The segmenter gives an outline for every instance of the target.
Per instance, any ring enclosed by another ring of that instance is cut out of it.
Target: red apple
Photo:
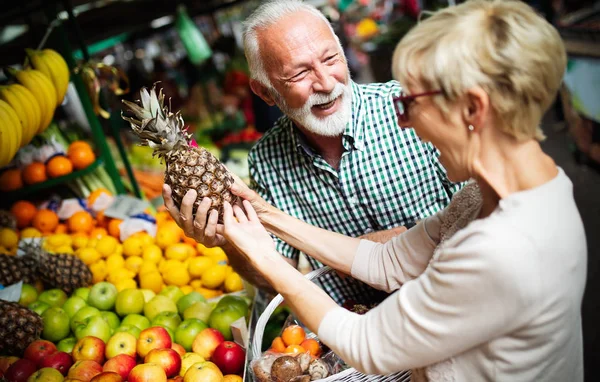
[[[92,378],[90,382],[122,382],[123,378],[118,373],[114,372],[103,372],[99,374]]]
[[[181,368],[181,357],[175,350],[171,349],[154,349],[148,353],[144,359],[144,363],[154,363],[160,365],[164,370],[166,374],[169,378],[174,376],[178,374]]]
[[[55,344],[49,341],[45,340],[36,340],[29,344],[29,345],[25,350],[23,358],[33,361],[37,365],[39,365],[39,362],[45,357],[57,351],[57,348]]]
[[[176,343],[173,343],[171,347],[174,350],[182,357],[186,352],[185,348],[182,346]]]
[[[140,357],[145,357],[150,351],[154,349],[158,349],[171,348],[172,344],[171,337],[165,328],[157,326],[145,329],[141,332],[139,337],[137,341],[137,352]]]
[[[67,377],[73,379],[84,381],[90,381],[94,377],[102,372],[102,366],[98,362],[90,360],[82,360],[76,362],[71,368],[68,373]]]
[[[44,368],[46,367],[53,368],[61,372],[63,376],[67,375],[70,368],[73,364],[73,359],[67,352],[58,351],[42,359],[39,365],[40,368]]]
[[[199,333],[194,340],[192,347],[193,352],[198,354],[206,360],[210,360],[213,353],[219,344],[224,343],[224,337],[221,332],[215,329],[211,328],[206,328]]]
[[[87,360],[94,361],[100,364],[103,364],[105,356],[105,345],[104,341],[97,337],[91,336],[87,336],[80,339],[75,345],[73,349],[72,354],[74,361],[80,361]]]
[[[165,372],[162,367],[156,364],[149,363],[151,364],[141,364],[134,367],[129,376],[128,382],[166,382],[167,378]]]
[[[15,356],[1,356],[0,359],[0,375],[3,375],[10,366],[13,363],[20,359],[19,358]]]
[[[123,380],[127,380],[129,375],[131,371],[136,365],[136,360],[134,357],[124,354],[120,354],[110,359],[105,363],[103,367],[103,371],[108,372],[108,371],[117,373],[121,376]]]
[[[173,377],[175,378],[168,379],[168,381],[166,382],[183,382],[184,380],[184,378],[183,377],[178,375],[179,376]]]
[[[26,359],[20,359],[13,363],[7,370],[4,375],[5,379],[11,382],[25,382],[32,374],[36,372],[37,368],[36,364],[32,360]]]
[[[217,346],[212,356],[211,361],[216,364],[225,375],[230,374],[239,374],[242,370],[245,363],[245,352],[243,348],[236,343],[231,341],[225,341]]]

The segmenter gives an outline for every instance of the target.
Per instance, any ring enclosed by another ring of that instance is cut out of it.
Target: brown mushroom
[[[293,378],[288,382],[310,382],[311,380],[310,376],[308,375],[303,375],[299,376]]]
[[[308,368],[308,373],[311,377],[311,381],[317,380],[325,378],[329,375],[329,370],[325,362],[320,359],[314,359],[310,364]]]
[[[273,363],[271,370],[271,382],[288,382],[292,379],[303,374],[299,363],[295,357],[289,356],[283,356],[276,359]]]
[[[295,356],[298,361],[301,367],[302,373],[305,373],[308,369],[309,365],[311,361],[311,357],[309,353],[302,353]]]

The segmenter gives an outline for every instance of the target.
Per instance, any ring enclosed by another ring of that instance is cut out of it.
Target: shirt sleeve
[[[319,338],[349,364],[361,372],[369,374],[384,374],[433,364],[487,342],[508,332],[513,331],[539,314],[534,310],[539,293],[537,278],[531,272],[534,267],[535,249],[531,243],[514,232],[509,236],[505,235],[496,240],[490,235],[473,234],[463,238],[458,245],[448,248],[446,242],[437,259],[417,278],[407,282],[396,292],[375,308],[361,316],[341,308],[335,308],[326,314],[318,330]]]

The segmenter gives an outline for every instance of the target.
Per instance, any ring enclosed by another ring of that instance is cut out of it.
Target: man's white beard
[[[344,133],[347,124],[350,120],[351,116],[352,92],[350,86],[338,82],[332,92],[328,94],[316,93],[311,95],[304,105],[299,108],[291,108],[278,92],[272,89],[272,95],[275,99],[277,105],[281,110],[286,115],[297,123],[311,132],[323,136],[338,136]],[[336,99],[341,96],[341,104],[339,110],[332,114],[323,118],[318,118],[312,113],[311,108],[315,105],[328,103]]]

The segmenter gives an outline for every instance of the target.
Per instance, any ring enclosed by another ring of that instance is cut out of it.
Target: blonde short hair
[[[404,37],[395,50],[392,67],[395,78],[405,86],[410,76],[428,90],[442,90],[444,97],[434,97],[441,110],[447,110],[448,102],[454,101],[472,87],[479,86],[485,89],[490,98],[490,104],[500,121],[502,130],[520,140],[531,139],[543,140],[544,136],[539,125],[543,115],[552,103],[561,84],[566,65],[566,54],[564,46],[556,29],[530,7],[521,1],[494,0],[472,0],[459,5],[443,9],[421,22]]]

